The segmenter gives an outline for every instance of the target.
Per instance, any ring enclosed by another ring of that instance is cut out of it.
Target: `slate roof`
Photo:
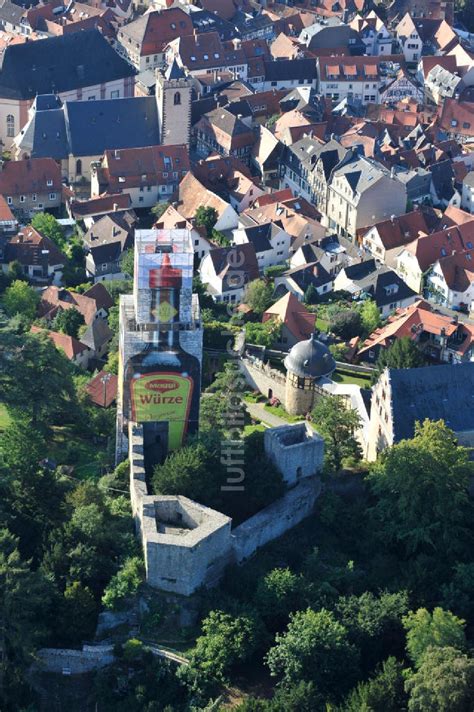
[[[328,283],[332,282],[333,278],[318,261],[316,261],[305,265],[296,267],[285,272],[281,277],[286,277],[291,278],[294,283],[304,292],[312,284],[316,289]]]
[[[474,362],[460,364],[435,366],[409,369],[390,369],[389,373],[395,441],[413,437],[415,422],[428,418],[432,420],[444,420],[447,426],[456,432],[474,431]]]
[[[378,273],[375,284],[366,291],[373,296],[376,303],[379,308],[389,305],[395,302],[404,301],[408,299],[416,297],[416,292],[409,287],[396,273],[391,270]],[[391,288],[396,287],[396,292]]]
[[[110,100],[71,102],[65,102],[65,115],[68,129],[70,152],[76,156],[91,156],[101,154],[107,149],[133,148],[151,146],[159,143],[158,119],[156,102],[155,97],[136,97]]]
[[[96,85],[127,77],[133,76],[136,72],[126,61],[119,56],[98,30],[92,30],[71,33],[35,42],[28,42],[21,44],[9,45],[4,52],[0,76],[0,96],[4,98],[19,99],[30,99],[39,94],[51,94],[69,91],[79,88]]]
[[[94,351],[97,351],[113,338],[113,333],[104,319],[94,319],[80,339],[81,343],[82,343]]]
[[[246,283],[258,278],[259,274],[259,270],[254,246],[250,242],[231,247],[219,248],[210,251],[209,256],[212,262],[216,275],[222,279],[222,290],[223,292],[242,288],[242,274]]]
[[[271,223],[267,223],[262,225],[258,225],[254,227],[250,227],[245,230],[248,242],[254,245],[256,253],[259,253],[271,250],[272,246],[270,242],[273,227]]]
[[[265,81],[274,81],[299,80],[308,79],[312,80],[316,78],[316,64],[314,59],[288,60],[283,60],[274,61],[264,61]]]

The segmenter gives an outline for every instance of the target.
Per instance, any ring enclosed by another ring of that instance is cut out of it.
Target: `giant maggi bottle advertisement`
[[[142,323],[146,325],[143,333],[147,342],[142,351],[128,359],[124,377],[128,416],[132,421],[141,423],[168,422],[168,450],[178,449],[183,443],[187,433],[196,432],[198,421],[200,380],[200,361],[181,347],[179,336],[180,306],[180,297],[183,284],[183,275],[191,281],[193,271],[187,276],[186,255],[169,252],[150,252],[139,256],[137,273],[140,314]]]

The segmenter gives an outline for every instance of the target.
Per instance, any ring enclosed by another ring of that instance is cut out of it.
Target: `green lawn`
[[[349,370],[343,370],[337,369],[332,376],[332,380],[338,383],[353,384],[365,388],[370,388],[371,384],[371,380],[370,376],[353,372]]]
[[[54,427],[54,437],[48,455],[52,460],[56,460],[62,464],[68,464],[74,466],[74,475],[82,479],[96,479],[100,477],[102,473],[102,465],[108,464],[110,469],[113,463],[111,461],[107,463],[107,454],[104,445],[95,443],[90,439],[84,439],[78,440],[77,435],[71,435],[68,427]]]
[[[317,317],[316,320],[315,324],[316,328],[317,329],[321,332],[327,332],[329,328],[329,322],[321,317]]]
[[[267,404],[263,407],[266,411],[291,423],[294,422],[300,422],[303,418],[300,416],[293,416],[287,413],[283,406],[272,406]]]
[[[7,410],[5,406],[1,403],[0,404],[0,432],[3,432],[8,426],[10,422],[10,418]]]

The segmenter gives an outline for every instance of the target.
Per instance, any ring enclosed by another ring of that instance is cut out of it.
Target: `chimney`
[[[115,203],[113,205],[113,210],[115,213],[118,209],[118,205],[119,204]]]
[[[394,223],[395,221],[396,216],[395,215],[391,215],[390,218],[391,222]]]
[[[393,165],[390,171],[390,177],[393,179],[395,179],[396,175],[395,172],[395,168]]]
[[[120,160],[120,154],[119,150],[115,150],[114,153],[114,157],[116,160]]]
[[[17,236],[18,237],[18,241],[21,245],[24,241],[24,235],[21,231]]]
[[[241,40],[237,38],[233,38],[232,43],[235,51],[241,48]]]

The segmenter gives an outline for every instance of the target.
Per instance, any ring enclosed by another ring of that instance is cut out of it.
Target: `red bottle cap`
[[[164,253],[162,263],[160,268],[150,269],[149,274],[149,285],[151,289],[165,288],[180,289],[182,282],[182,272],[180,269],[172,267],[169,255],[170,254]]]

